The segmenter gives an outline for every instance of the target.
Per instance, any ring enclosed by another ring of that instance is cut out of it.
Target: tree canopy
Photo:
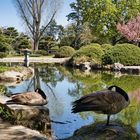
[[[119,34],[116,29],[116,24],[119,22],[126,22],[131,18],[136,16],[140,11],[140,1],[138,0],[95,0],[76,0],[76,2],[74,2],[71,4],[71,8],[74,10],[68,16],[68,18],[74,21],[79,22],[82,24],[85,22],[89,22],[90,27],[92,31],[92,34],[96,35],[97,38],[104,38],[104,43],[106,43],[110,42],[113,44],[114,44],[121,39]]]
[[[140,41],[140,15],[136,16],[138,17],[132,19],[125,24],[123,22],[122,24],[120,23],[117,24],[117,29],[122,35],[122,36],[126,37],[129,41],[137,42],[136,43]]]

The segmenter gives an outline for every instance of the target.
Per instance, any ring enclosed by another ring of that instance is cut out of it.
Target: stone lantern
[[[24,66],[28,67],[29,65],[29,55],[31,51],[27,48],[25,49],[22,50],[22,51],[24,54]]]

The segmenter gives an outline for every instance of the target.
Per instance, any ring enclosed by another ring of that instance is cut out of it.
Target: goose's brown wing
[[[72,112],[77,113],[75,112],[90,111],[94,111],[98,113],[113,114],[118,112],[122,109],[119,105],[119,108],[117,108],[118,105],[124,103],[125,100],[123,96],[120,94],[113,91],[108,90],[104,90],[102,91],[101,91],[89,94],[85,96],[84,96],[78,100],[73,103],[73,107]]]
[[[42,99],[40,94],[39,94],[35,92],[26,92],[28,93],[24,93],[12,96],[12,100],[15,102],[24,104],[28,103],[32,103],[34,101],[35,103],[35,100],[41,100]]]

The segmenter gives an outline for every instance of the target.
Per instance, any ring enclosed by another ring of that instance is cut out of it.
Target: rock
[[[13,139],[18,140],[47,140],[47,138],[39,132],[34,130],[32,130],[23,126],[19,125],[13,126],[9,123],[5,122],[1,119],[0,120],[0,140],[15,140]]]
[[[35,71],[31,68],[29,68],[23,67],[22,71],[18,72],[20,71],[13,71],[15,70],[7,71],[6,71],[2,73],[0,73],[0,81],[3,82],[19,82],[25,80],[23,79],[27,79],[32,76],[33,76],[34,72]]]
[[[7,71],[5,72],[0,74],[0,80],[5,81],[17,81],[22,80],[22,78],[24,75],[22,73],[14,71]]]
[[[75,67],[76,67],[82,70],[83,71],[90,71],[91,69],[91,63],[89,62],[82,62],[84,63],[76,64],[75,63]]]
[[[122,67],[120,71],[123,73],[126,73],[135,74],[133,73],[138,74],[140,73],[140,66],[124,66],[123,69]]]
[[[125,66],[123,64],[119,63],[114,63],[114,66],[113,67],[115,71],[119,71]]]
[[[51,133],[51,122],[49,116],[49,109],[45,107],[39,106],[33,106],[19,105],[13,104],[15,105],[7,105],[5,104],[6,100],[9,100],[9,98],[4,96],[0,96],[0,106],[1,110],[3,110],[0,114],[2,118],[3,119],[10,122],[11,124],[16,125],[22,125],[27,127],[33,129],[37,130],[45,134],[46,136],[50,138],[52,134]]]
[[[109,126],[105,126],[106,122],[100,122],[100,123],[88,125],[89,126],[84,126],[74,132],[73,136],[70,137],[63,140],[124,140],[133,139],[138,140],[139,138],[138,134],[136,132],[132,127],[128,125],[124,125],[123,123],[119,122],[114,122]]]
[[[92,68],[93,70],[102,69],[104,67],[100,64],[92,64]]]

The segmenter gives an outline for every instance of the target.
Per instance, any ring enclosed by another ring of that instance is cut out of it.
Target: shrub
[[[103,51],[105,52],[113,47],[111,44],[102,44],[101,46]]]
[[[60,58],[67,57],[71,57],[75,52],[74,48],[73,48],[69,46],[62,46],[64,47],[60,47],[58,51],[55,55],[55,57]]]
[[[33,53],[42,55],[46,56],[47,55],[47,51],[45,50],[40,50],[36,51]]]
[[[70,63],[77,64],[85,62],[90,62],[96,64],[100,64],[101,62],[102,55],[104,54],[103,50],[102,50],[100,45],[98,44],[89,44],[91,45],[87,45],[80,48],[73,56],[70,61]]]
[[[46,56],[47,55],[47,51],[45,50],[36,50],[38,51],[33,51],[30,55],[31,57],[35,57]]]
[[[140,48],[139,48],[136,46],[132,44],[128,44],[126,43],[124,44],[118,44],[113,47],[107,51],[106,52],[103,56],[102,59],[102,63],[105,64],[112,64],[118,62],[124,65],[140,65],[140,56],[139,58],[140,52]]]
[[[59,50],[59,46],[54,46],[50,48],[52,49],[50,50]]]
[[[0,52],[0,58],[3,58],[7,56],[7,54],[3,52]]]
[[[81,49],[85,47],[92,46],[99,48],[101,48],[100,44],[96,43],[92,43],[88,45],[86,45],[81,47]]]

